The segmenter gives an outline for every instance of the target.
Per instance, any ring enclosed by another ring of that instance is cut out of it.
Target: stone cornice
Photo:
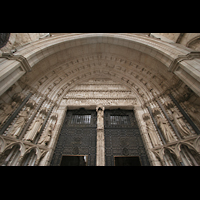
[[[200,58],[200,52],[196,51],[192,52],[191,52],[185,55],[177,55],[179,56],[175,59],[174,60],[171,64],[168,69],[168,71],[173,72],[177,70],[175,69],[177,69],[180,62],[184,60],[191,60],[196,58]]]
[[[27,72],[30,72],[31,70],[31,65],[30,67],[29,63],[25,57],[21,55],[14,55],[11,53],[3,53],[1,57],[4,58],[8,59],[9,60],[15,60],[21,63],[22,68]]]

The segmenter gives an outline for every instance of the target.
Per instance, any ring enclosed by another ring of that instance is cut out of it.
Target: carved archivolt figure
[[[183,119],[183,116],[178,114],[177,110],[176,112],[175,109],[171,108],[172,114],[173,119],[178,130],[180,134],[184,137],[186,137],[192,134],[191,132],[186,125]]]
[[[157,115],[156,117],[158,126],[159,126],[164,136],[168,142],[176,140],[172,132],[167,123],[166,119],[161,116],[162,115]]]
[[[14,102],[22,102],[25,97],[25,95],[21,93],[18,93],[14,94],[12,98]]]
[[[34,86],[35,89],[37,90],[40,86],[41,85],[40,82],[37,82]]]
[[[147,131],[150,138],[154,147],[155,147],[161,144],[160,143],[160,142],[158,137],[153,126],[153,125],[150,120],[147,120],[146,123],[147,127]]]
[[[43,123],[42,114],[40,114],[39,118],[34,121],[29,128],[26,135],[25,134],[24,140],[25,140],[33,142],[34,139],[37,134],[41,129]]]
[[[28,115],[30,111],[30,109],[28,106],[25,110],[20,112],[19,115],[18,119],[16,121],[10,134],[11,135],[15,137],[18,137],[20,134],[27,120]]]
[[[11,105],[7,104],[5,104],[1,105],[0,110],[1,108],[0,113],[0,125],[4,123],[13,110],[16,104],[16,102],[12,102],[12,104]]]

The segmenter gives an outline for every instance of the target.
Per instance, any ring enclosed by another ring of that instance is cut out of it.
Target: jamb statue
[[[172,132],[169,127],[165,118],[164,119],[161,115],[157,115],[156,117],[158,125],[159,126],[161,130],[164,135],[164,136],[168,142],[173,141],[175,141],[176,140],[173,134],[172,133]]]
[[[33,142],[36,136],[39,132],[41,129],[43,122],[42,114],[40,114],[39,118],[36,119],[31,125],[28,129],[27,133],[24,138],[24,140],[30,141]]]
[[[180,134],[184,137],[186,137],[191,135],[191,132],[187,126],[183,119],[183,116],[177,113],[178,112],[174,110],[176,109],[171,108],[172,116],[175,124]]]
[[[10,134],[11,135],[16,138],[17,137],[19,136],[28,118],[29,113],[30,111],[30,107],[27,107],[25,110],[20,112],[19,115],[18,119],[16,121]]]

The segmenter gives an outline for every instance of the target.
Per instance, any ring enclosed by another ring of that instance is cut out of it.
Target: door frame
[[[143,112],[144,114],[144,109],[139,105],[134,105],[130,104],[128,105],[104,105],[105,109],[113,110],[116,109],[132,110],[135,112],[135,116],[143,142],[149,161],[151,166],[156,165],[157,160],[151,150],[152,147],[151,146],[147,140],[145,135],[147,135],[146,130],[145,132],[144,125],[145,123],[142,117]],[[48,153],[45,157],[46,157],[44,161],[44,165],[50,165],[51,161],[53,157],[53,154],[55,150],[57,142],[63,126],[64,120],[66,116],[68,110],[76,110],[82,108],[86,109],[87,110],[92,110],[96,109],[97,105],[81,105],[79,106],[75,105],[71,105],[61,104],[58,108],[58,110],[59,114],[57,123],[58,125],[55,129],[54,135],[52,136],[54,139],[55,140],[51,141],[50,149]]]

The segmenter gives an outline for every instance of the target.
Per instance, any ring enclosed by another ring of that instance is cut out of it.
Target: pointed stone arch
[[[199,74],[198,70],[194,65],[199,65],[198,60],[194,55],[192,62],[187,61],[187,55],[190,55],[191,49],[184,48],[184,49],[165,42],[156,40],[156,39],[144,36],[135,35],[100,33],[90,33],[86,34],[80,34],[72,35],[68,34],[34,42],[29,45],[22,48],[13,55],[12,59],[17,61],[14,61],[11,67],[9,62],[5,62],[3,67],[10,67],[10,71],[9,73],[2,73],[2,77],[7,78],[11,75],[14,69],[18,75],[14,77],[13,81],[0,90],[0,95],[7,89],[22,76],[27,72],[34,69],[36,65],[42,65],[43,71],[50,68],[52,66],[58,65],[67,61],[68,60],[86,55],[90,55],[94,53],[103,53],[108,54],[110,53],[121,56],[147,66],[152,67],[156,70],[161,72],[162,75],[165,70],[165,77],[170,73],[166,71],[171,71],[176,74],[176,76],[191,87],[192,90],[199,95],[200,90],[198,78]],[[18,70],[21,66],[17,60],[20,55],[22,59],[21,61],[23,66],[20,71]],[[179,59],[179,55],[184,55],[184,62]],[[118,60],[123,64],[127,62],[122,58]],[[194,86],[189,82],[194,81],[197,85]],[[45,60],[48,61],[45,65]]]
[[[20,149],[19,149],[21,153],[21,155],[23,155],[25,151],[25,146],[22,142],[18,141],[20,142],[12,142],[8,145],[5,147],[4,152],[9,149],[13,148],[15,145],[19,145]]]

